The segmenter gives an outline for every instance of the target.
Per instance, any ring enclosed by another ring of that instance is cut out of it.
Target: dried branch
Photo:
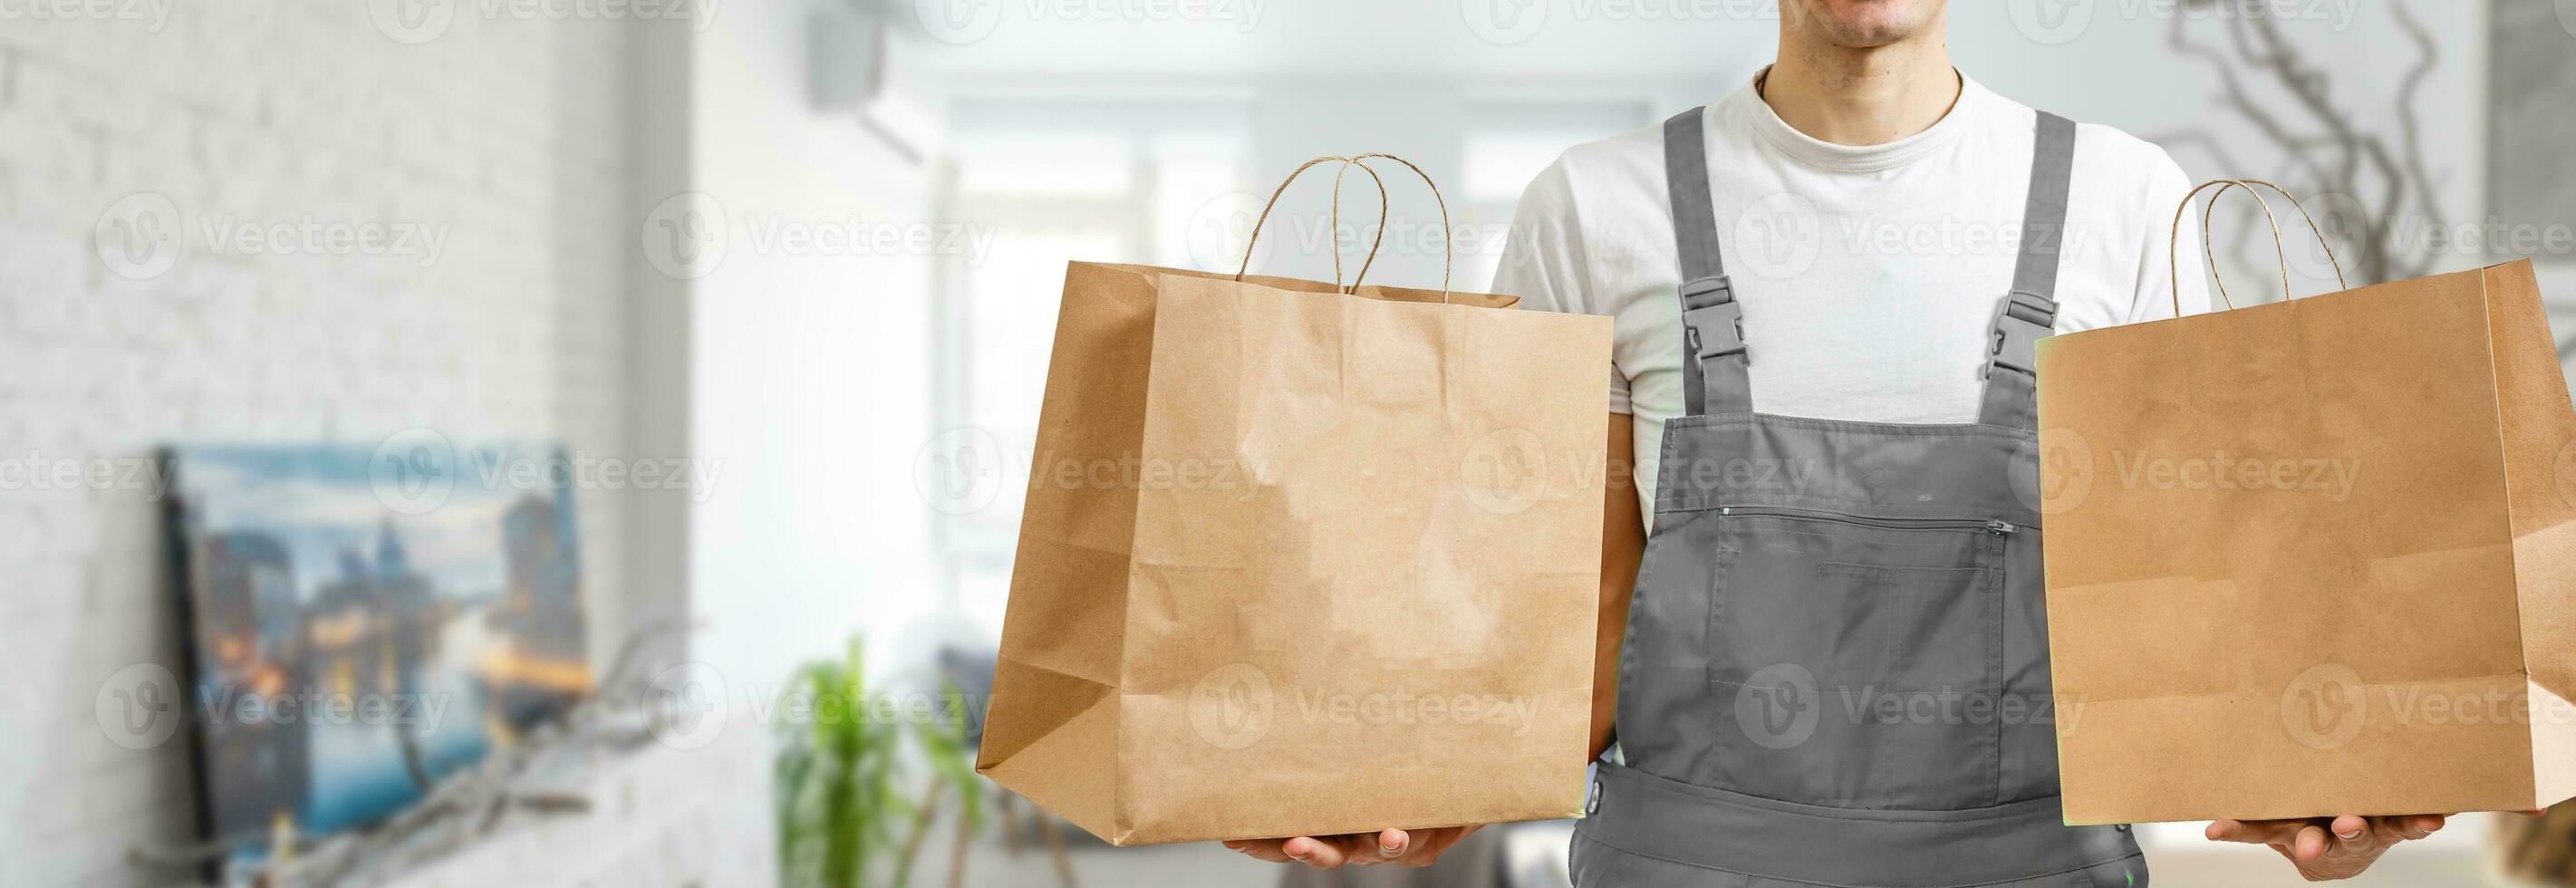
[[[2301,140],[2253,99],[2230,58],[2216,50],[2194,43],[2186,37],[2185,17],[2176,16],[2169,30],[2169,45],[2185,56],[2200,58],[2211,64],[2220,79],[2223,90],[2222,99],[2272,141],[2294,162],[2306,168],[2306,172],[2320,180],[2327,179],[2329,174],[2300,148]]]
[[[2195,8],[2209,9],[2228,2],[2236,5],[2227,19],[2225,51],[2189,39],[2186,16],[2174,17],[2167,41],[2179,54],[2206,62],[2221,82],[2220,100],[2279,150],[2294,171],[2291,181],[2316,191],[2340,194],[2361,205],[2365,216],[2354,239],[2362,283],[2424,274],[2432,262],[2420,256],[2399,262],[2391,254],[2390,227],[2413,207],[2416,216],[2430,226],[2444,226],[2436,179],[2424,158],[2417,104],[2422,88],[2442,59],[2438,44],[2404,3],[2393,3],[2393,14],[2418,53],[2395,96],[2398,148],[2393,151],[2386,136],[2357,125],[2353,116],[2333,101],[2332,80],[2301,53],[2262,4],[2231,0],[2199,0]],[[2254,94],[2246,71],[2259,71],[2285,94],[2300,120],[2294,123]],[[2246,234],[2230,239],[2241,259]]]
[[[2217,160],[2221,169],[2235,170],[2248,168],[2234,156],[2226,143],[2209,130],[2197,128],[2149,135],[2149,140],[2161,145],[2172,147],[2197,146]],[[2241,264],[2252,261],[2254,240],[2240,236],[2226,239],[2225,248],[2227,257]]]
[[[2421,127],[2415,112],[2415,103],[2418,90],[2427,79],[2439,60],[2439,49],[2431,34],[2414,16],[2405,4],[2393,5],[2394,14],[2400,26],[2415,43],[2421,55],[2418,64],[2409,71],[2400,89],[2397,111],[2403,139],[2406,171],[2418,190],[2417,199],[2430,223],[2441,224],[2440,200],[2433,190],[2434,177],[2424,159],[2421,144]],[[2421,276],[2428,270],[2426,261],[2418,258],[2404,272],[2407,277]]]
[[[2355,182],[2360,158],[2366,151],[2365,141],[2346,121],[2342,112],[2334,107],[2327,93],[2328,85],[2322,74],[2306,64],[2282,35],[2274,21],[2258,14],[2237,18],[2234,30],[2249,32],[2267,50],[2257,55],[2256,63],[2269,68],[2283,87],[2325,130],[2340,155],[2336,181]]]

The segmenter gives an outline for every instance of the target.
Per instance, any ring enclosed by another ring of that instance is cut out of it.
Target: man
[[[1634,495],[1610,472],[1593,750],[1609,749],[1614,711],[1621,756],[1603,763],[1573,849],[1573,877],[1582,886],[2144,886],[2147,870],[2127,827],[2065,827],[2059,805],[2041,580],[2032,341],[2042,336],[2206,310],[2200,275],[2170,279],[2166,226],[2189,183],[2161,149],[2107,127],[2077,125],[1997,96],[1954,70],[1946,54],[1944,0],[1783,0],[1777,60],[1736,93],[1658,126],[1571,149],[1527,188],[1496,287],[1534,308],[1615,316],[1609,452],[1636,456]],[[2350,878],[2394,844],[2439,830],[2442,815],[2212,823],[2209,839],[2272,845],[2307,879]],[[1474,827],[1228,843],[1247,855],[1313,866],[1429,862]]]

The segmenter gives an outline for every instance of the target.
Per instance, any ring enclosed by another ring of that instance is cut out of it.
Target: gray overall
[[[2141,854],[2126,827],[2070,827],[2062,824],[2043,599],[2032,343],[2050,332],[2075,125],[2041,113],[2017,272],[1995,315],[1978,423],[1916,426],[1754,414],[1741,312],[1720,263],[1699,109],[1665,122],[1665,154],[1683,281],[1685,414],[1665,425],[1653,523],[1626,630],[1616,724],[1625,764],[1602,763],[1572,849],[1578,886],[1925,888],[2004,886],[2123,888],[2148,884]]]

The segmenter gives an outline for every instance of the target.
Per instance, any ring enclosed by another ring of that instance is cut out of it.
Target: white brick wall
[[[91,3],[111,14],[131,7],[146,18],[59,20],[36,13],[80,8],[50,1],[10,3],[0,24],[0,459],[133,459],[168,441],[375,441],[397,429],[429,425],[458,440],[552,435],[595,454],[619,454],[629,400],[625,377],[632,218],[627,163],[631,29],[625,22],[482,19],[483,4],[455,3],[447,30],[419,46],[393,41],[370,20],[370,3],[341,0]],[[155,504],[140,490],[39,491],[0,483],[0,839],[0,886],[171,883],[187,874],[138,870],[124,859],[137,844],[184,841],[193,827],[184,742],[131,752],[108,741],[92,710],[102,681],[129,663],[179,664],[178,636]],[[198,224],[227,214],[260,222],[427,223],[448,228],[443,256],[424,269],[416,256],[216,254]],[[186,250],[167,272],[138,282],[114,274],[93,250],[93,227],[117,199],[148,190],[179,208]],[[589,496],[581,516],[598,651],[620,615],[622,512],[604,496]]]

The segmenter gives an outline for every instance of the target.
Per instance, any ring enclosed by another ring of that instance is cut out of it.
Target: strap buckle
[[[2012,291],[2000,301],[1990,333],[1990,355],[1981,372],[1981,378],[1991,377],[1996,367],[2008,368],[2036,377],[2035,343],[2039,339],[2052,334],[2056,304],[2047,297],[2024,291]]]
[[[1687,311],[1733,302],[1730,277],[1724,273],[1685,281],[1680,287],[1683,309]]]
[[[1685,311],[1684,318],[1688,348],[1702,365],[1717,358],[1735,355],[1745,355],[1749,366],[1749,355],[1742,328],[1742,306],[1732,301]]]
[[[1742,306],[1734,300],[1730,279],[1723,274],[1691,279],[1682,284],[1681,291],[1687,350],[1701,363],[1729,355],[1746,354],[1749,359],[1742,328]]]

